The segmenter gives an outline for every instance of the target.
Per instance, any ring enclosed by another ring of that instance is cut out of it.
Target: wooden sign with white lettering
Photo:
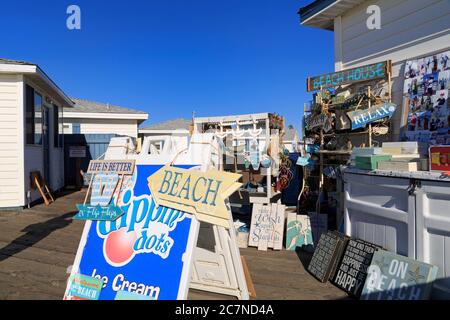
[[[391,60],[381,62],[367,65],[322,75],[307,78],[307,91],[319,90],[332,87],[336,87],[342,85],[386,78],[391,71]]]
[[[360,297],[367,275],[367,270],[371,263],[375,251],[379,249],[379,247],[371,243],[361,240],[350,239],[347,245],[335,275],[332,281],[332,283],[339,287],[348,293],[356,297]]]
[[[351,121],[351,129],[354,130],[359,128],[363,128],[369,123],[385,118],[391,118],[394,113],[396,109],[396,104],[386,102],[386,103],[374,106],[370,108],[362,110],[358,110],[349,112],[347,114]]]
[[[374,253],[371,265],[368,270],[368,275],[362,292],[361,299],[366,300],[420,300],[429,299],[433,283],[437,276],[438,268],[439,267],[415,260],[383,250],[379,250]]]
[[[249,238],[249,246],[258,247],[258,250],[266,251],[268,247],[276,250],[281,250],[283,241],[285,214],[285,205],[273,204],[266,205],[258,204],[254,204],[253,207]]]
[[[347,241],[345,236],[337,232],[333,231],[329,231],[326,233],[322,234],[318,243],[316,247],[312,258],[308,267],[308,271],[321,282],[327,282],[329,278],[333,276],[333,271],[337,261],[339,260],[346,241]]]

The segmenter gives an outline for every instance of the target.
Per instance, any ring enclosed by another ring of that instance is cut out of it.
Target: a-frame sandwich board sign
[[[226,263],[220,266],[232,281],[219,286],[205,285],[204,279],[193,277],[192,287],[203,290],[235,295],[242,299],[248,299],[248,292],[234,233],[231,228],[227,231],[224,227],[213,226],[216,231],[214,250],[209,256],[194,253],[199,231],[199,223],[196,217],[180,210],[168,207],[160,206],[156,209],[154,198],[149,190],[147,178],[163,167],[146,160],[136,159],[136,172],[125,182],[121,180],[116,202],[126,213],[115,221],[87,221],[85,226],[70,277],[81,275],[101,279],[104,284],[98,299],[114,299],[119,293],[130,292],[153,299],[186,299],[194,266],[197,260],[216,262],[218,256],[226,256]],[[77,299],[69,294],[72,285],[69,280],[64,299]],[[177,164],[174,166],[186,169],[194,167],[187,164]],[[231,227],[231,211],[229,218]],[[215,275],[219,273],[207,273]]]

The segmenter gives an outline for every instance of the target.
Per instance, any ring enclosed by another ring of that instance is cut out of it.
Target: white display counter
[[[369,171],[352,168],[346,168],[343,175],[345,190],[344,214],[345,234],[377,244],[390,251],[438,266],[439,270],[432,297],[450,299],[450,177],[437,172],[399,172],[375,170]]]

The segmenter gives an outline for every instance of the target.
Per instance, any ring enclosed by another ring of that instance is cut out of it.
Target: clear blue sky
[[[2,32],[0,44],[0,57],[37,63],[69,96],[82,98],[145,110],[149,113],[148,124],[179,117],[190,117],[193,110],[199,116],[206,116],[261,112],[276,112],[287,117],[287,124],[293,124],[299,129],[304,102],[311,99],[305,88],[305,77],[333,71],[333,32],[300,26],[297,10],[313,0],[131,0],[125,1],[63,0],[2,1],[0,15],[0,28]],[[71,31],[66,28],[66,10],[69,4],[79,4],[82,14],[82,30]]]

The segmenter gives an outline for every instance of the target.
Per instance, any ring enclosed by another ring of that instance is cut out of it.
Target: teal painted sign
[[[351,121],[351,129],[354,130],[360,128],[364,128],[367,124],[372,122],[386,117],[391,118],[396,109],[396,104],[386,102],[386,103],[374,106],[370,108],[362,110],[358,110],[349,112],[347,114]]]
[[[103,281],[100,279],[80,274],[76,274],[69,277],[70,286],[66,298],[70,299],[81,300],[98,300],[101,291],[103,286]]]
[[[367,65],[350,69],[332,73],[307,78],[307,91],[319,90],[327,88],[340,86],[346,84],[354,83],[378,79],[387,77],[387,75],[390,71],[391,67],[391,61],[383,61],[383,62]]]
[[[98,220],[113,221],[115,220],[124,214],[124,211],[119,207],[112,204],[105,206],[96,205],[96,206],[91,205],[77,204],[76,206],[79,211],[73,219],[82,220]]]
[[[156,300],[155,298],[150,296],[122,290],[120,291],[118,291],[116,295],[114,300]]]
[[[419,300],[428,299],[430,295],[433,281],[436,279],[438,267],[389,252],[384,250],[380,250],[374,253],[371,265],[368,269],[368,275],[362,292],[361,299],[368,300]]]

